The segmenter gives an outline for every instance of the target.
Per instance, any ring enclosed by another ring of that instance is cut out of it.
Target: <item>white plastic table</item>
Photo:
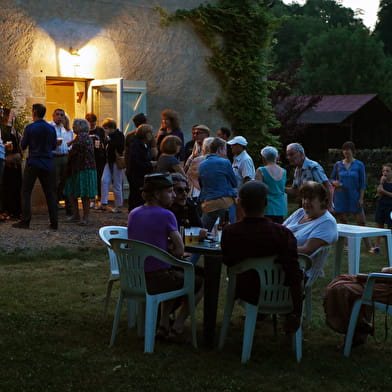
[[[339,237],[335,249],[335,261],[333,275],[335,277],[340,274],[341,261],[344,247],[345,237],[348,241],[348,274],[355,274],[359,273],[360,257],[360,251],[361,239],[369,237],[384,236],[386,239],[389,266],[392,266],[392,239],[391,230],[387,229],[382,229],[370,227],[342,224],[337,224]]]

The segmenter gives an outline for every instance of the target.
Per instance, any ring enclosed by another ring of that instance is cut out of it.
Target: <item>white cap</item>
[[[236,136],[231,140],[227,142],[227,144],[232,145],[238,144],[243,146],[247,146],[248,143],[246,139],[242,136]]]

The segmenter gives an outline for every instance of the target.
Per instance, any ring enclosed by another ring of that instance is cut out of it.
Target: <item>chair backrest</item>
[[[363,293],[361,300],[364,304],[372,305],[373,303],[374,286],[378,278],[378,280],[383,282],[384,283],[388,283],[392,286],[392,274],[378,273],[371,273],[368,277]],[[391,306],[388,307],[388,313],[392,315],[392,304],[387,304]],[[389,302],[391,298],[387,298],[387,302]],[[390,293],[391,293],[391,289],[390,287],[389,292]],[[387,297],[388,297],[388,293],[387,291],[386,296]]]
[[[178,260],[173,256],[161,249],[153,245],[141,241],[126,239],[112,238],[110,242],[117,259],[120,275],[120,284],[122,292],[127,296],[145,296],[146,292],[146,287],[144,267],[145,260],[149,257],[153,257],[172,265],[184,268],[184,264],[188,265],[193,268],[192,264],[187,262]],[[184,286],[193,287],[194,281],[192,277],[184,276]]]
[[[99,229],[99,235],[101,239],[107,246],[108,254],[109,254],[110,268],[111,274],[118,275],[118,265],[117,260],[115,254],[111,248],[110,239],[115,238],[119,238],[124,239],[128,238],[127,227],[121,226],[104,226]]]
[[[324,272],[323,269],[331,248],[331,245],[326,245],[319,248],[309,256],[304,254],[299,254],[299,258],[307,259],[311,259],[311,267],[306,269],[305,273],[307,277],[306,283],[306,287],[310,287],[320,276],[324,276]]]
[[[267,256],[269,257],[255,258],[249,258],[243,261],[239,264],[229,269],[229,274],[231,272],[236,274],[244,272],[247,270],[254,270],[259,274],[260,282],[260,293],[258,305],[259,307],[259,312],[264,313],[280,314],[281,313],[290,313],[293,309],[290,287],[284,285],[285,278],[285,274],[280,263],[275,262],[277,256]]]

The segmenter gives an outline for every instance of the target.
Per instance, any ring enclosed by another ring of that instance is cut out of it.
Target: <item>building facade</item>
[[[164,109],[170,108],[179,112],[182,128],[189,138],[191,126],[197,123],[207,124],[213,130],[225,124],[221,114],[213,107],[219,92],[219,85],[207,67],[205,59],[210,53],[187,23],[179,23],[165,27],[160,24],[160,16],[155,7],[161,7],[173,13],[178,8],[192,8],[200,5],[203,1],[189,0],[185,1],[177,0],[69,0],[65,2],[53,0],[0,0],[0,16],[2,23],[2,38],[0,42],[0,80],[10,80],[15,89],[14,94],[19,105],[29,105],[38,101],[47,105],[49,117],[56,107],[64,107],[71,118],[84,117],[86,112],[93,110],[101,121],[108,116],[115,118],[124,131],[133,125],[129,121],[135,112],[146,111],[153,126],[157,129],[160,123],[159,113]]]

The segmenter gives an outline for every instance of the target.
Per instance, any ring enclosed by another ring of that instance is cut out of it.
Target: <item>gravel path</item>
[[[99,227],[109,225],[126,226],[128,213],[125,208],[122,213],[113,213],[109,211],[101,212],[91,211],[90,216],[90,226],[80,226],[74,223],[65,223],[65,210],[59,210],[59,226],[58,231],[48,230],[49,218],[46,210],[33,211],[30,229],[17,229],[12,227],[12,223],[16,222],[11,220],[4,223],[0,223],[0,251],[8,253],[12,252],[18,248],[43,249],[61,245],[70,248],[87,247],[92,247],[103,244],[99,238],[98,233]]]

